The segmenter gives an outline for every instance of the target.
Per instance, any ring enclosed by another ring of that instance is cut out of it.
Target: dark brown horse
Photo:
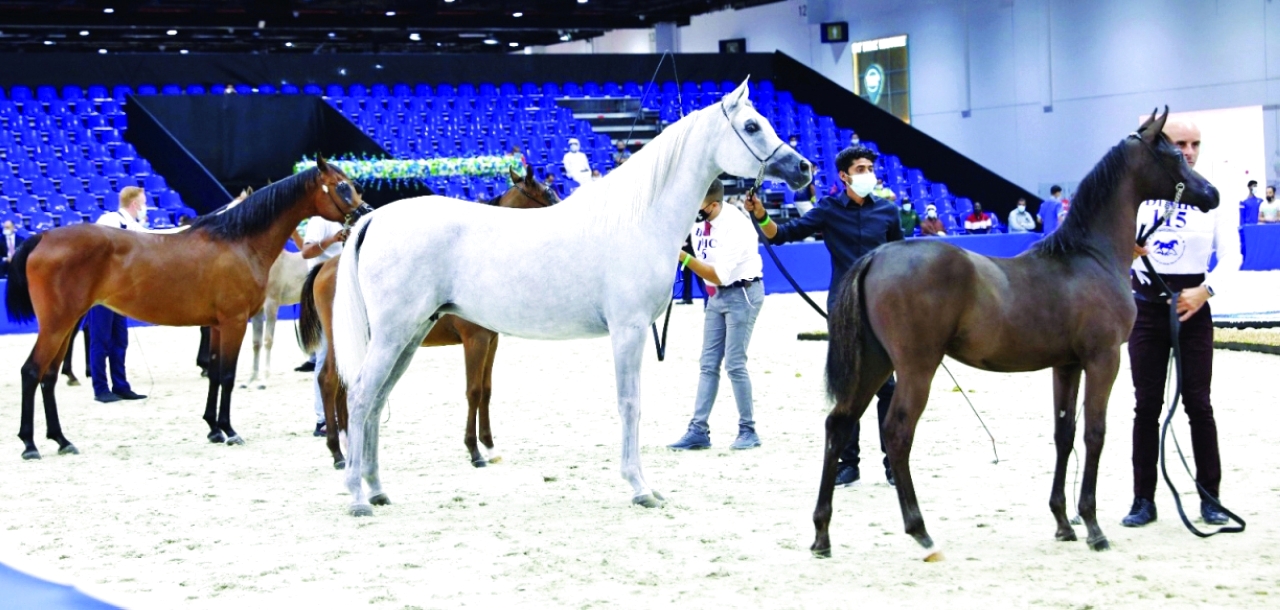
[[[463,344],[466,369],[468,412],[464,441],[474,466],[481,467],[501,461],[495,452],[489,417],[492,370],[498,342],[497,333],[452,315],[443,315],[421,343],[422,348]],[[304,350],[311,354],[321,348],[322,333],[326,352],[317,371],[324,403],[328,447],[333,457],[335,469],[344,469],[345,463],[337,434],[347,426],[347,407],[345,390],[338,377],[332,345],[332,314],[339,256],[313,268],[304,284],[299,323],[299,335]],[[511,170],[513,186],[495,201],[497,206],[511,208],[540,208],[553,205],[560,200],[554,191],[536,180],[530,170],[524,178]],[[476,440],[484,444],[486,451],[482,454]]]
[[[207,438],[214,443],[243,444],[230,425],[230,407],[236,364],[248,318],[261,309],[268,272],[293,230],[303,218],[318,215],[340,222],[363,204],[355,187],[343,173],[319,159],[316,166],[257,192],[242,204],[221,214],[203,216],[185,232],[165,234],[132,232],[105,226],[85,224],[59,228],[27,240],[15,254],[5,299],[11,321],[38,320],[39,330],[34,349],[22,368],[22,411],[19,437],[24,443],[23,459],[38,459],[40,455],[33,440],[35,391],[38,383],[43,393],[48,438],[58,443],[60,455],[79,453],[61,431],[54,396],[57,373],[77,322],[93,305],[102,305],[129,317],[154,324],[172,326],[211,326],[212,351],[205,419],[211,431]]]
[[[892,371],[898,373],[897,386],[882,429],[907,532],[926,549],[928,561],[942,558],[924,527],[908,463],[916,426],[925,407],[934,374],[945,355],[983,370],[1015,373],[1053,368],[1056,464],[1049,506],[1057,522],[1057,540],[1077,539],[1067,517],[1064,487],[1067,460],[1073,444],[1078,391],[1082,373],[1086,376],[1084,399],[1086,462],[1078,509],[1087,527],[1089,547],[1098,551],[1110,547],[1095,518],[1095,494],[1099,459],[1105,433],[1107,403],[1120,363],[1120,348],[1129,336],[1137,312],[1127,278],[1135,247],[1137,207],[1144,200],[1174,200],[1176,186],[1186,185],[1181,204],[1207,211],[1218,206],[1218,192],[1188,166],[1162,133],[1168,110],[1158,119],[1154,113],[1138,131],[1111,149],[1083,181],[1065,223],[1023,255],[1008,259],[987,258],[938,241],[918,240],[888,244],[865,257],[843,278],[837,303],[831,313],[826,385],[835,404],[826,421],[825,459],[815,514],[816,537],[811,549],[818,556],[830,556],[829,522],[837,457],[850,439],[850,429]]]

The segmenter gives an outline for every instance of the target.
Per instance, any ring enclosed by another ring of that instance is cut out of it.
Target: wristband
[[[760,227],[764,227],[771,223],[772,222],[770,216],[766,214],[765,218],[762,220],[757,222]]]
[[[681,267],[682,270],[686,269],[691,261],[693,257],[687,253],[682,252]]]

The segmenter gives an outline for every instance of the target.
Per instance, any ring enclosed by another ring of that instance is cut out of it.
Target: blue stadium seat
[[[32,179],[30,189],[33,194],[39,197],[46,197],[56,192],[53,182],[47,177],[40,176]]]
[[[113,192],[110,182],[106,177],[100,175],[90,176],[88,183],[88,191],[95,195],[106,196]]]
[[[94,195],[84,194],[75,196],[69,197],[70,207],[79,212],[86,214],[101,209],[97,203],[97,199]]]
[[[206,90],[202,85],[196,84],[191,84],[186,87],[185,92],[188,95],[206,95]]]
[[[121,160],[130,160],[137,157],[136,149],[132,144],[124,143],[124,144],[117,146],[112,153],[113,158]]]
[[[33,195],[22,195],[16,199],[16,203],[15,208],[18,214],[25,216],[30,216],[35,213],[40,211],[39,202],[37,198]]]
[[[302,88],[302,93],[306,95],[318,96],[323,95],[324,91],[319,85],[315,84],[307,84]]]
[[[56,227],[53,217],[47,213],[40,211],[29,215],[29,228],[35,232],[44,232],[52,229]]]
[[[499,88],[499,94],[503,96],[513,96],[519,94],[519,90],[515,84],[507,82],[509,83],[502,83]]]
[[[175,84],[165,84],[161,89],[161,95],[182,95],[182,90],[180,86]]]
[[[325,95],[332,98],[338,98],[345,97],[346,93],[342,85],[336,84],[330,84],[326,86]]]
[[[59,214],[68,210],[68,201],[66,197],[60,194],[54,193],[46,196],[45,208],[49,213]]]
[[[357,83],[358,84],[353,84],[348,87],[348,97],[367,97],[369,92],[365,86]]]
[[[428,98],[433,97],[433,89],[427,84],[423,83],[419,83],[414,86],[414,93],[415,97],[424,98]]]
[[[600,85],[594,82],[586,82],[582,84],[582,94],[587,97],[591,97],[593,98],[602,96],[602,91]]]
[[[124,102],[127,96],[133,93],[133,89],[128,85],[117,85],[112,88],[112,96],[117,102]]]
[[[108,89],[102,85],[90,85],[87,90],[86,98],[92,100],[103,100],[108,99],[111,97]],[[64,99],[66,96],[65,89],[64,91]]]
[[[113,159],[102,161],[102,166],[101,170],[103,175],[109,178],[116,177],[122,177],[127,175],[121,161]]]
[[[254,93],[254,90],[252,86],[247,84],[238,84],[234,86],[235,91],[240,95],[250,95]]]
[[[47,102],[58,99],[57,91],[54,87],[46,85],[36,87],[36,100],[43,102]]]
[[[257,87],[257,93],[264,95],[274,95],[277,91],[274,85],[267,83],[269,84],[262,84]]]
[[[97,169],[93,162],[87,158],[80,158],[75,161],[72,167],[76,176],[83,179],[86,179],[91,176],[98,175]]]
[[[152,168],[150,163],[145,159],[139,157],[131,160],[129,166],[130,174],[137,176],[145,176],[152,173]]]
[[[386,84],[380,83],[375,83],[369,87],[369,95],[376,98],[389,97],[390,95],[390,91]]]
[[[73,100],[82,99],[84,96],[84,92],[79,86],[73,85],[67,85],[62,88],[61,99],[66,100]]]
[[[137,89],[137,95],[154,95],[158,94],[158,90],[154,85],[148,84],[140,84]]]
[[[10,90],[9,98],[14,101],[26,101],[32,99],[32,94],[30,88],[24,85],[15,85]]]
[[[168,186],[163,177],[157,174],[151,174],[144,177],[144,189],[149,192],[157,193],[169,190]]]
[[[583,97],[583,92],[582,88],[578,83],[572,82],[567,82],[562,85],[561,90],[564,97],[573,97],[578,98]]]
[[[0,189],[4,197],[11,199],[16,199],[29,193],[21,180],[15,176],[11,176],[5,179]]]
[[[300,90],[296,85],[290,84],[283,84],[280,89],[280,93],[283,95],[300,95]]]
[[[84,217],[78,212],[69,210],[61,213],[59,217],[60,226],[68,226],[76,224],[80,224],[85,222]]]
[[[81,178],[69,176],[64,178],[60,182],[60,192],[69,197],[87,193],[86,192]]]

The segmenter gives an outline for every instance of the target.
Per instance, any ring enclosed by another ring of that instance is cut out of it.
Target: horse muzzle
[[[812,164],[797,153],[793,152],[771,163],[766,171],[768,175],[785,181],[791,190],[798,190],[808,185],[812,179]]]

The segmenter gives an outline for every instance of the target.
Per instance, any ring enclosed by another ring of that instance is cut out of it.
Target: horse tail
[[[874,251],[859,260],[843,279],[833,306],[829,314],[829,343],[826,368],[827,396],[838,403],[852,401],[860,371],[862,354],[870,341],[878,345],[878,341],[869,326],[863,292],[864,279],[876,255]]]
[[[371,333],[365,299],[361,291],[359,274],[360,252],[371,216],[367,216],[357,223],[353,233],[354,242],[349,239],[340,259],[333,313],[333,327],[334,355],[341,380],[348,388],[353,385],[363,365]]]
[[[5,298],[5,302],[9,321],[13,323],[25,323],[35,320],[35,313],[30,294],[26,266],[27,260],[30,254],[39,244],[44,235],[38,234],[27,239],[17,248],[13,257],[9,262],[8,277]]]
[[[303,284],[300,304],[300,312],[297,330],[297,337],[299,345],[303,351],[309,354],[314,354],[320,345],[323,334],[323,330],[317,309],[314,293],[315,280],[323,265],[315,265],[308,274]]]

